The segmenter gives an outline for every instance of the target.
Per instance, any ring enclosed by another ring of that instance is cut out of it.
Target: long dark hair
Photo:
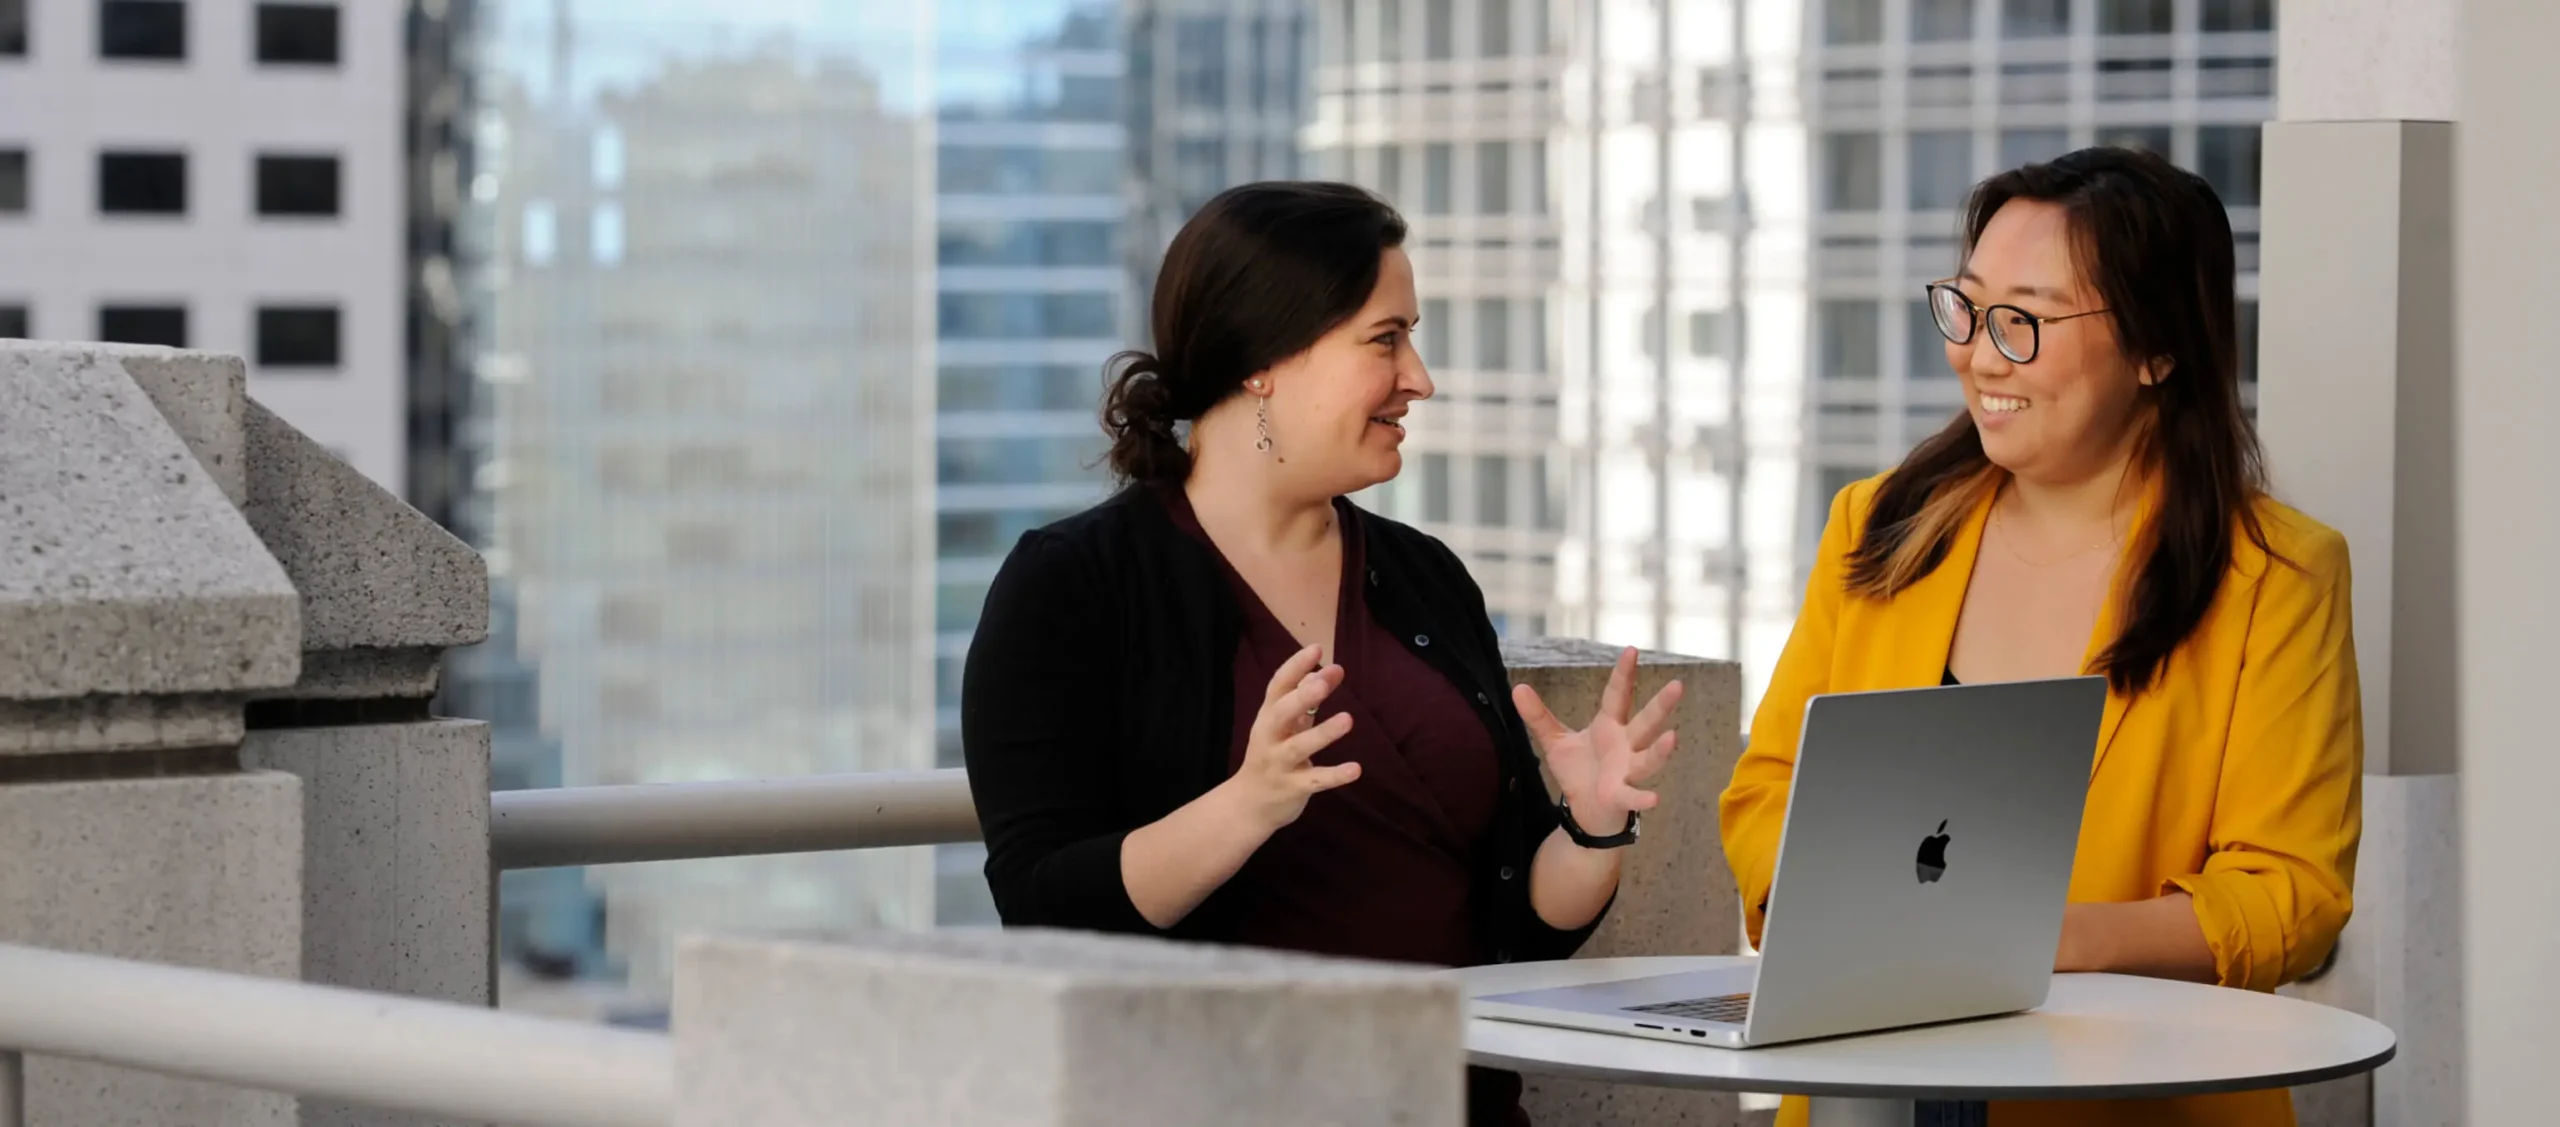
[[[2096,661],[2115,690],[2129,694],[2148,688],[2210,608],[2233,554],[2235,528],[2273,559],[2255,505],[2267,493],[2262,451],[2239,396],[2233,236],[2224,206],[2205,180],[2147,151],[2096,147],[1994,176],[1976,188],[1964,213],[1967,254],[2002,207],[2016,199],[2049,202],[2063,207],[2074,241],[2074,257],[2101,295],[2126,355],[2168,362],[2165,377],[2142,389],[2142,423],[2135,454],[2137,472],[2157,484],[2158,505],[2133,551],[2141,564],[2127,590],[2120,631]],[[1939,566],[1971,511],[1998,488],[2005,475],[1989,461],[1969,413],[1916,447],[1878,490],[1859,545],[1849,559],[1848,589],[1863,596],[1887,599]]]
[[[1123,482],[1178,482],[1188,474],[1191,459],[1175,432],[1176,423],[1195,419],[1239,389],[1246,378],[1305,350],[1364,307],[1376,287],[1384,251],[1404,243],[1407,223],[1387,203],[1359,186],[1328,182],[1263,182],[1232,187],[1211,199],[1177,233],[1166,253],[1153,296],[1151,326],[1156,351],[1130,350],[1112,357],[1101,423],[1112,442],[1107,462]]]

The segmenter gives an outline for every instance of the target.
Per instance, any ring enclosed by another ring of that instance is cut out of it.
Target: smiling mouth
[[[1978,398],[1981,409],[1988,414],[2011,414],[2026,410],[2031,401],[2023,398],[1983,393]]]
[[[1403,434],[1405,429],[1399,417],[1371,416],[1368,421],[1387,428],[1399,434]]]

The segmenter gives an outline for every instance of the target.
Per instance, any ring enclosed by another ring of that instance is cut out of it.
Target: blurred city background
[[[1362,501],[1444,538],[1465,557],[1509,634],[1560,633],[1742,661],[1747,709],[1787,633],[1828,497],[1950,420],[1962,403],[1918,287],[1955,269],[1958,205],[1981,176],[2093,143],[2154,148],[2214,183],[2238,230],[2244,352],[2254,352],[2260,129],[2274,100],[2274,0],[197,0],[0,0],[0,334],[221,348],[250,357],[255,397],[484,551],[494,578],[492,640],[450,661],[440,710],[494,723],[499,789],[956,767],[958,674],[988,581],[1017,535],[1106,495],[1095,409],[1105,357],[1143,339],[1154,264],[1182,220],[1219,189],[1251,180],[1319,176],[1369,185],[1409,216],[1438,397],[1415,410],[1404,475]],[[701,928],[981,925],[993,920],[975,845],[505,873],[501,925],[504,1005],[642,1022],[664,1007],[671,937]]]

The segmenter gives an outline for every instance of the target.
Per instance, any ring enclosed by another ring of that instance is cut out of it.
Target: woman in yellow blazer
[[[2224,210],[2204,181],[2146,153],[2092,149],[1987,180],[1968,205],[1964,271],[1927,291],[1968,410],[1887,475],[1852,485],[1834,499],[1800,615],[1758,709],[1749,746],[1722,798],[1722,837],[1758,942],[1807,698],[1818,693],[2101,673],[2112,683],[2097,743],[2056,968],[2182,978],[2265,992],[2320,965],[2348,916],[2360,826],[2361,724],[2344,539],[2266,495],[2255,436],[2238,395],[2232,238]],[[1991,1105],[1992,1124],[2283,1126],[2293,1123],[2288,1094],[2280,1090],[2178,1100]],[[1803,1104],[1791,1100],[1779,1122],[1803,1123]]]

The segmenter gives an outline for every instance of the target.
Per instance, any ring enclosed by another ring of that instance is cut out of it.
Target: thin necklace
[[[2111,518],[2109,536],[2103,540],[2059,557],[2041,562],[2029,559],[2018,549],[2012,536],[2002,536],[2003,546],[2013,557],[2032,568],[2041,569],[2083,556],[2091,552],[2120,543],[2120,535],[2114,530]],[[1995,506],[1991,518],[1994,524],[2002,523],[1999,512]]]

